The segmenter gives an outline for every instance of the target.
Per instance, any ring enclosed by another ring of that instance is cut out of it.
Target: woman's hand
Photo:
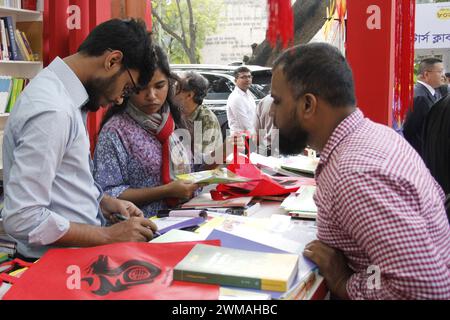
[[[176,180],[168,184],[167,186],[169,197],[178,198],[178,199],[187,200],[191,199],[193,197],[194,193],[200,186],[197,184],[187,181]]]

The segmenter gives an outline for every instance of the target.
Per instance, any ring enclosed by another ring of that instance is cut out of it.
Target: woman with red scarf
[[[177,77],[171,73],[167,57],[160,47],[155,47],[155,52],[157,68],[149,84],[131,96],[123,105],[111,107],[105,116],[99,138],[94,157],[95,168],[94,177],[106,193],[113,197],[130,201],[138,205],[147,217],[155,215],[158,210],[173,206],[183,200],[190,199],[199,187],[195,184],[175,180],[176,175],[190,172],[192,167],[192,156],[190,152],[190,142],[182,120],[179,108],[172,103]]]

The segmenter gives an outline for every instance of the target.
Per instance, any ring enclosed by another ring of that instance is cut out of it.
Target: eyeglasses
[[[126,66],[125,68],[129,76],[132,83],[132,86],[128,86],[128,84],[123,90],[122,97],[125,98],[131,96],[132,94],[136,94],[139,93],[140,89],[139,88],[136,84],[129,69]]]
[[[126,98],[130,96],[134,93],[136,94],[139,93],[140,89],[139,88],[136,84],[129,69],[126,66],[125,68],[128,74],[132,84],[132,86],[127,85],[127,86],[124,87],[121,97],[124,98]],[[110,48],[106,49],[111,52],[115,51],[114,50]]]

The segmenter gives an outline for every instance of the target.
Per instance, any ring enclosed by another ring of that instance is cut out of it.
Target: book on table
[[[190,181],[194,183],[205,184],[223,184],[241,182],[248,182],[253,180],[246,178],[237,175],[225,168],[219,168],[214,170],[210,170],[178,175],[176,176],[178,180]]]
[[[243,250],[199,244],[195,246],[183,260],[174,267],[173,274],[173,279],[176,280],[193,282],[215,284],[227,286],[284,292],[289,289],[297,274],[298,268],[298,255],[282,253],[269,253]]]
[[[247,206],[251,202],[253,197],[245,197],[233,198],[222,200],[212,200],[211,193],[203,193],[185,203],[180,207],[185,208],[238,208],[236,207],[242,208]]]
[[[294,217],[316,219],[317,217],[317,212],[318,210],[313,197],[316,190],[316,186],[303,186],[295,193],[293,193],[283,201],[280,207],[287,211],[289,215]]]

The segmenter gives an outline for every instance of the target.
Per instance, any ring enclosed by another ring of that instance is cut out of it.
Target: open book
[[[237,175],[225,168],[217,168],[219,169],[197,172],[187,174],[177,175],[177,179],[181,180],[190,181],[194,183],[207,184],[219,184],[248,182],[253,180],[243,177]]]

